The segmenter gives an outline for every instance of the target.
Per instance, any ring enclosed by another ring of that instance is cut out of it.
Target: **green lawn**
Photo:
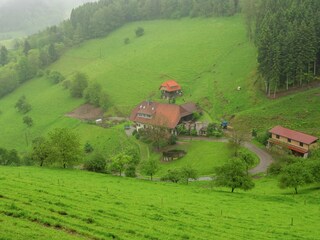
[[[193,140],[192,142],[184,142],[176,147],[172,148],[177,149],[185,150],[187,153],[183,158],[169,162],[163,162],[160,164],[160,168],[159,172],[157,172],[156,176],[162,176],[166,174],[168,170],[178,168],[185,166],[190,166],[197,171],[199,175],[208,175],[213,174],[215,167],[220,166],[225,163],[228,159],[232,157],[232,151],[228,147],[227,143],[214,142],[198,141]]]
[[[189,185],[184,185],[137,180],[85,172],[79,170],[43,169],[31,167],[0,167],[0,181],[1,187],[0,200],[0,225],[1,239],[131,239],[143,240],[148,239],[239,239],[317,239],[320,233],[319,226],[319,211],[320,191],[313,189],[300,189],[301,194],[293,196],[291,190],[281,190],[276,187],[276,180],[267,178],[255,180],[256,188],[249,192],[237,191],[233,194],[229,193],[229,189],[213,188],[207,187],[208,183],[196,183]],[[293,217],[293,225],[290,224]]]

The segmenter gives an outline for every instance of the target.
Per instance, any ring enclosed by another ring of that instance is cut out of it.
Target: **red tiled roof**
[[[165,91],[170,92],[181,90],[181,89],[180,85],[175,81],[173,80],[169,80],[161,84],[160,89],[164,89]]]
[[[310,135],[300,132],[282,127],[283,126],[277,126],[273,128],[269,131],[269,132],[273,134],[279,135],[293,140],[307,144],[309,144],[313,143],[318,140],[318,138],[314,136]]]
[[[181,118],[190,115],[195,111],[190,112],[186,109],[181,106],[173,104],[168,104],[153,102],[149,102],[145,101],[141,103],[133,110],[130,117],[131,121],[157,126],[164,126],[171,129],[175,128],[179,122]],[[147,118],[141,117],[137,114],[144,114],[151,115],[151,119]],[[190,106],[192,105],[190,102]]]

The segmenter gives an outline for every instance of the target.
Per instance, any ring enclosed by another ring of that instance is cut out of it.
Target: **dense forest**
[[[246,17],[248,29],[248,36],[254,40],[258,50],[258,69],[264,80],[267,95],[275,94],[280,89],[289,89],[290,87],[301,86],[307,84],[318,76],[320,72],[318,71],[320,59],[320,0],[314,0],[305,1],[299,0],[264,0],[262,1],[250,0],[245,1],[244,10]]]

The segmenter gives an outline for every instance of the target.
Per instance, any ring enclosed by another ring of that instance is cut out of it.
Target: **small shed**
[[[171,99],[182,95],[182,93],[181,86],[174,80],[169,80],[163,83],[162,83],[159,89],[160,91],[161,89],[161,98],[167,99]]]

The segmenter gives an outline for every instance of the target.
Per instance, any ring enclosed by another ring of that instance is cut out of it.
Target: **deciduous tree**
[[[280,188],[286,188],[290,187],[294,188],[296,194],[298,194],[298,187],[300,187],[312,182],[313,181],[313,177],[311,171],[303,161],[299,161],[288,165],[284,167],[280,176],[279,183]]]
[[[54,161],[60,162],[64,169],[68,166],[72,166],[75,162],[76,163],[80,160],[82,151],[81,150],[81,146],[79,138],[72,130],[65,128],[58,128],[53,130],[53,131],[49,133],[49,143],[51,147],[50,156],[50,158]]]
[[[246,174],[246,168],[244,163],[240,160],[236,158],[233,158],[223,165],[223,166],[215,168],[216,178],[213,180],[217,186],[227,187],[231,188],[231,192],[234,192],[235,189],[238,188],[245,190],[249,190],[253,188],[254,184],[251,177],[250,176]]]
[[[153,175],[159,170],[159,166],[158,161],[153,159],[150,159],[142,163],[142,170],[146,175],[150,176],[151,182],[153,179]]]

